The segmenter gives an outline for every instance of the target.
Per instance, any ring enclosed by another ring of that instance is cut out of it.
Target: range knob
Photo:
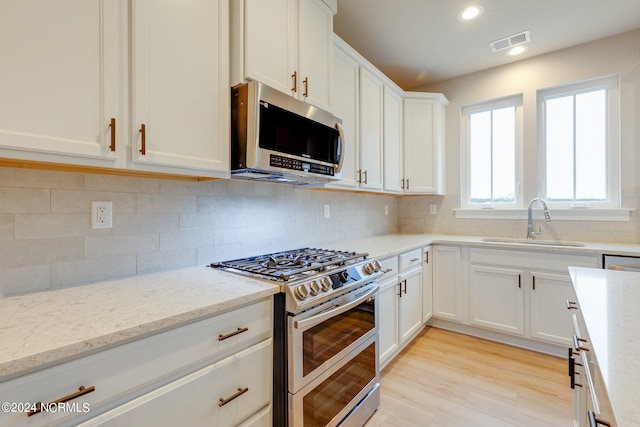
[[[375,272],[374,271],[372,264],[373,263],[368,263],[364,265],[363,265],[362,269],[365,274],[368,275],[369,275]]]
[[[332,284],[331,280],[327,277],[322,277],[320,281],[320,285],[321,285],[323,291],[325,292],[331,289],[332,285]]]
[[[314,296],[318,294],[320,290],[320,286],[316,280],[309,282],[310,295]]]
[[[309,294],[309,291],[306,285],[302,284],[295,287],[294,292],[295,295],[298,299],[302,300],[306,299]]]
[[[345,283],[349,280],[349,276],[347,272],[343,270],[338,273],[338,277],[340,281],[340,282]]]
[[[382,270],[382,266],[380,262],[378,260],[374,260],[372,263],[374,268],[374,271],[377,272],[381,271]]]

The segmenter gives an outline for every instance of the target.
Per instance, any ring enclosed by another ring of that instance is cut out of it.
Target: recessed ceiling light
[[[474,5],[473,6],[469,6],[462,10],[458,15],[459,20],[464,22],[472,20],[477,18],[482,15],[484,10],[482,6]]]
[[[506,54],[508,56],[516,56],[522,54],[527,51],[529,47],[525,45],[518,45],[508,50]]]

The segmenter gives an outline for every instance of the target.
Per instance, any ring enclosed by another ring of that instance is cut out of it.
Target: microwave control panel
[[[334,174],[334,168],[330,166],[290,158],[271,154],[270,157],[270,166],[275,167],[293,170],[304,171],[317,174],[333,176]]]

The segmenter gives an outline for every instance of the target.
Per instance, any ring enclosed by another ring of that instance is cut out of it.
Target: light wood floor
[[[410,427],[414,426],[465,427],[485,426],[490,427],[506,426],[567,427],[572,426],[572,397],[565,359],[559,358],[434,328],[426,327],[415,340],[381,372],[381,404],[377,411],[367,423],[365,427]]]

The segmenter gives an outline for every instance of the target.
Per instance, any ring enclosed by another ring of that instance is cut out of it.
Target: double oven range
[[[382,275],[380,262],[367,258],[368,254],[308,248],[210,264],[212,267],[278,282],[281,288],[274,301],[274,367],[273,426],[311,427],[322,426],[362,426],[379,405],[378,322],[377,279]]]

